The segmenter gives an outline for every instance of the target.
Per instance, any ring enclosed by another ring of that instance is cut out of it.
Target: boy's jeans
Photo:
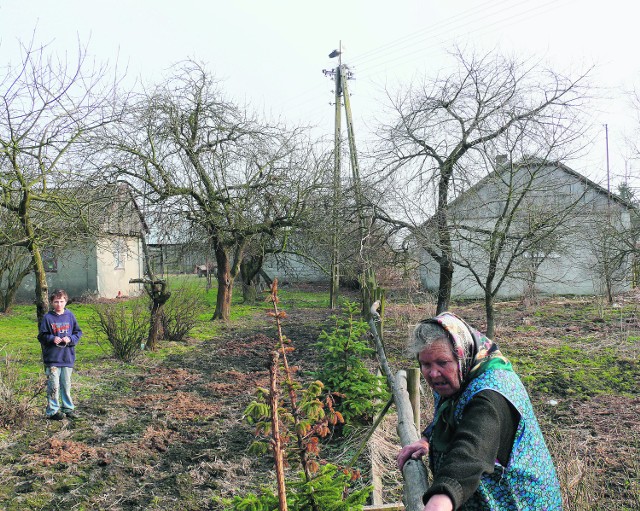
[[[55,367],[53,366],[44,368],[47,378],[47,401],[46,416],[54,415],[58,410],[62,409],[62,412],[74,410],[75,407],[70,394],[71,388],[71,375],[74,368],[68,367]],[[59,395],[61,399],[61,405],[59,399]]]

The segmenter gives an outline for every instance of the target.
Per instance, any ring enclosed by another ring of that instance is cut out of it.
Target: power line
[[[392,70],[411,62],[428,57],[447,44],[453,43],[459,36],[460,31],[467,29],[465,35],[482,35],[500,28],[515,21],[520,22],[545,13],[551,12],[576,1],[572,0],[561,2],[551,0],[542,4],[531,6],[531,2],[524,0],[514,4],[509,0],[498,2],[488,0],[462,13],[451,16],[439,23],[434,23],[418,31],[396,39],[349,59],[350,67],[356,71],[359,81],[370,80],[379,69]],[[282,108],[303,110],[311,117],[315,118],[315,114],[326,113],[328,103],[326,94],[330,89],[326,86],[318,85],[295,96],[286,98],[281,104]],[[517,12],[513,12],[525,4],[530,8]],[[493,20],[489,23],[482,24],[482,20]],[[312,108],[307,110],[303,107],[314,104]],[[419,44],[428,41],[426,45]],[[318,100],[322,93],[322,99]]]

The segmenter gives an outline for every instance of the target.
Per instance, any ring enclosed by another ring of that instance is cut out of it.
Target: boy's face
[[[53,309],[57,314],[61,314],[64,311],[66,303],[66,299],[63,297],[57,297],[53,299],[52,303]]]

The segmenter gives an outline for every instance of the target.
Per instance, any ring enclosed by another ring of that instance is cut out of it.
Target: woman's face
[[[454,355],[450,344],[448,340],[443,339],[436,341],[419,353],[418,359],[421,372],[426,381],[432,389],[442,397],[446,398],[454,395],[460,390],[461,384],[458,371],[458,362]]]

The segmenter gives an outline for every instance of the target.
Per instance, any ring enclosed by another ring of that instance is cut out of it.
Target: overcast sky
[[[595,65],[593,80],[606,100],[597,104],[597,123],[609,125],[611,171],[615,179],[625,172],[625,133],[631,134],[633,116],[623,91],[640,86],[640,60],[637,55],[638,6],[629,0],[533,0],[332,0],[316,1],[292,0],[112,0],[108,2],[79,0],[0,0],[0,63],[18,59],[18,41],[28,42],[34,33],[37,43],[49,43],[57,52],[75,52],[78,40],[89,45],[89,50],[96,58],[128,67],[128,76],[150,84],[162,79],[171,64],[190,57],[202,62],[223,82],[227,95],[289,121],[315,124],[330,137],[333,131],[332,82],[321,73],[337,64],[327,55],[342,42],[344,46],[343,61],[355,70],[356,79],[350,83],[356,136],[364,138],[384,99],[384,89],[423,75],[435,76],[444,66],[446,52],[455,44],[483,50],[495,49],[545,61],[561,72],[578,72]],[[588,158],[576,163],[575,169],[604,184],[606,179],[604,127]],[[640,160],[627,164],[627,172],[640,173]]]

